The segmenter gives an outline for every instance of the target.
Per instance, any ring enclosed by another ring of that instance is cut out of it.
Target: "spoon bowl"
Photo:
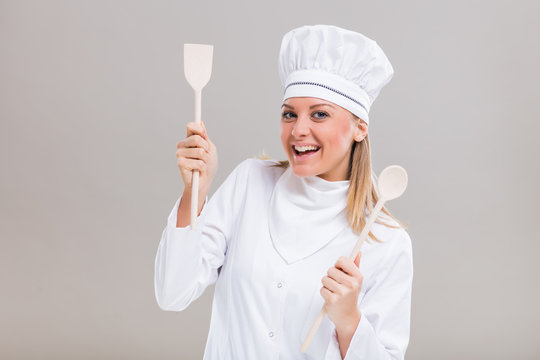
[[[404,192],[407,186],[408,180],[408,176],[406,171],[403,167],[396,165],[392,165],[385,168],[381,173],[378,180],[378,185],[379,189],[380,197],[384,198],[385,201],[392,200],[401,196]]]

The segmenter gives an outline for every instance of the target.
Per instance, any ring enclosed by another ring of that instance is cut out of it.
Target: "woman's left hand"
[[[359,264],[361,256],[361,251],[354,261],[348,257],[343,256],[339,258],[334,267],[330,268],[327,272],[328,276],[323,277],[321,281],[323,285],[320,292],[325,301],[325,306],[329,319],[337,326],[346,326],[350,323],[352,319],[359,317],[360,313],[357,304],[359,294],[361,290],[363,280],[363,276],[359,270]]]

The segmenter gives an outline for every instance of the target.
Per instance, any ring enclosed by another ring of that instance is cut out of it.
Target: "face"
[[[331,102],[322,99],[309,97],[295,97],[286,99],[282,106],[281,127],[281,136],[282,144],[287,155],[293,171],[297,176],[311,176],[316,175],[328,181],[348,180],[347,176],[351,151],[354,141],[361,141],[367,134],[367,124],[359,119],[355,119],[349,111]]]

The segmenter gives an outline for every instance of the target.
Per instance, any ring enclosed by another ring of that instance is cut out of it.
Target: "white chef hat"
[[[368,123],[368,114],[371,106],[383,87],[390,81],[393,75],[393,68],[383,51],[375,41],[359,33],[330,25],[307,25],[292,30],[285,34],[282,40],[279,57],[278,68],[281,81],[285,89],[283,100],[292,97],[317,97],[334,103],[348,110]]]

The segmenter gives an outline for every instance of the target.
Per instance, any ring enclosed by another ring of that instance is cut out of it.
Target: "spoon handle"
[[[370,229],[372,225],[375,221],[379,212],[382,208],[386,200],[384,198],[380,197],[374,208],[371,212],[365,225],[350,256],[350,258],[354,260],[358,254],[361,248],[363,242],[367,237],[369,233]],[[311,328],[300,350],[304,353],[306,352],[313,338],[326,314],[326,310],[323,304],[321,309],[317,318]]]
[[[358,254],[361,248],[363,242],[368,236],[371,227],[375,221],[386,200],[384,198],[380,197],[374,208],[371,212],[365,225],[361,233],[360,234],[356,244],[352,251],[350,257],[354,260]]]

